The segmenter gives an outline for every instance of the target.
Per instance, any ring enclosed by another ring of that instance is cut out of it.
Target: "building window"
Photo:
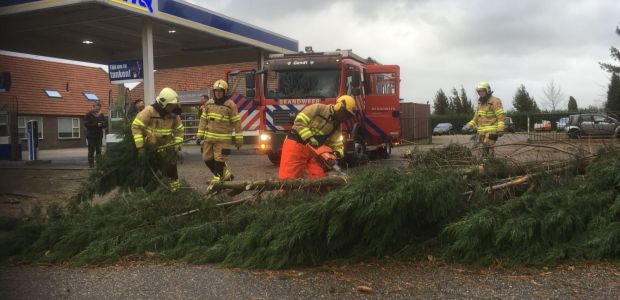
[[[109,116],[112,122],[113,121],[120,121],[124,119],[123,112],[123,111],[114,108],[110,108],[109,111]]]
[[[371,94],[383,95],[396,94],[396,77],[394,73],[377,73],[375,74],[371,74],[372,80],[375,84],[372,88]]]
[[[62,96],[57,90],[49,88],[45,88],[44,91],[48,97],[53,98],[62,98]]]
[[[27,138],[26,133],[26,126],[27,121],[33,120],[38,122],[38,130],[39,140],[43,139],[43,126],[42,117],[40,116],[21,116],[19,117],[18,118],[18,131],[20,139],[25,139]]]
[[[80,122],[79,118],[63,117],[58,117],[58,139],[71,139],[80,138]]]
[[[0,112],[0,136],[9,136],[8,123],[8,115],[2,112]]]
[[[86,92],[86,90],[83,94],[87,100],[92,101],[98,101],[99,99],[96,94],[91,92]]]

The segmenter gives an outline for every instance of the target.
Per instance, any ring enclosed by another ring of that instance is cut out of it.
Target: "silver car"
[[[568,123],[565,128],[567,135],[571,138],[577,138],[581,136],[608,136],[619,137],[620,127],[620,122],[616,119],[607,115],[595,113],[571,115],[570,114]]]

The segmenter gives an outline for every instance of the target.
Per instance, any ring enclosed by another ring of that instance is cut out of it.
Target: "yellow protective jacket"
[[[204,139],[208,142],[219,143],[231,143],[232,137],[235,137],[236,143],[240,145],[243,141],[243,136],[240,119],[236,106],[233,101],[229,99],[219,103],[213,99],[209,99],[204,105],[204,108],[200,118],[199,126],[197,134],[197,139]]]
[[[142,111],[137,114],[131,126],[133,136],[135,144],[138,149],[143,147],[145,138],[150,144],[157,145],[162,145],[173,142],[178,143],[183,142],[184,130],[184,126],[181,120],[180,116],[172,114],[165,114],[163,109],[159,107],[155,108],[159,104],[154,104],[144,108]]]
[[[303,108],[301,112],[297,114],[292,128],[293,134],[299,136],[303,143],[307,143],[310,138],[314,137],[320,144],[324,144],[343,155],[344,153],[344,147],[340,127],[340,122],[333,118],[334,113],[333,109],[333,105],[317,104],[313,104]]]
[[[479,101],[477,107],[476,111],[472,120],[468,122],[469,127],[477,124],[477,133],[498,132],[503,132],[505,128],[505,113],[503,109],[501,101],[498,97],[490,96],[488,100],[484,102]]]

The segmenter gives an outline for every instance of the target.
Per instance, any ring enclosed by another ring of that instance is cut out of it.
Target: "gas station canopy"
[[[259,61],[270,53],[293,53],[298,51],[298,41],[180,0],[2,0],[0,6],[0,49],[12,51],[102,64],[151,56],[155,69],[254,61]],[[147,47],[152,47],[151,53],[145,52]]]

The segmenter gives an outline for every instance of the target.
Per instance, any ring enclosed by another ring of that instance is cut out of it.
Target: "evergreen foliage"
[[[449,112],[450,110],[450,105],[447,97],[441,88],[436,94],[433,104],[433,109],[434,109],[433,113],[437,115],[443,115]]]
[[[116,188],[120,188],[121,191],[129,191],[141,188],[148,190],[152,190],[160,186],[160,182],[154,179],[154,174],[158,176],[162,183],[168,180],[160,174],[159,169],[162,160],[167,159],[176,159],[174,151],[165,151],[157,153],[156,148],[145,142],[145,153],[144,157],[139,157],[134,144],[129,122],[125,120],[117,124],[119,135],[123,138],[120,142],[108,146],[106,150],[98,161],[96,167],[90,174],[88,179],[79,191],[75,198],[80,201],[90,200],[96,194],[103,195],[111,191]]]
[[[193,263],[217,262],[228,266],[270,268],[284,268],[295,265],[313,265],[332,260],[356,260],[388,256],[407,257],[431,254],[460,262],[491,263],[498,259],[511,264],[550,264],[583,260],[619,260],[620,255],[620,155],[616,149],[607,149],[586,169],[585,178],[575,179],[571,170],[557,177],[547,176],[532,178],[530,188],[520,196],[506,194],[498,198],[483,192],[491,180],[515,175],[517,171],[501,160],[486,160],[483,173],[459,174],[453,166],[458,161],[469,160],[476,162],[467,148],[455,144],[419,156],[414,168],[365,167],[353,173],[348,184],[323,195],[304,191],[276,194],[253,204],[222,208],[214,206],[217,199],[205,196],[192,189],[182,189],[174,193],[159,187],[131,187],[106,203],[95,205],[75,199],[67,207],[49,207],[46,219],[17,220],[0,218],[0,263],[32,262],[109,263],[124,257],[182,260]],[[450,167],[438,169],[437,164]]]
[[[460,95],[456,88],[451,89],[451,95],[448,99],[448,106],[445,114],[469,114],[473,113],[473,109],[472,104],[467,97],[464,88],[461,87],[461,92]]]
[[[578,111],[578,107],[576,99],[572,96],[569,96],[568,107],[568,111],[571,112],[576,112]]]
[[[452,94],[453,95],[449,97],[449,111],[452,113],[462,113],[463,111],[463,106],[457,90],[454,87],[451,92]]]
[[[539,112],[540,110],[537,105],[533,97],[530,96],[523,84],[517,89],[517,90],[513,99],[513,106],[517,112]]]
[[[606,110],[613,112],[620,112],[620,77],[617,73],[613,73],[611,77],[611,81],[608,87],[606,104],[605,106]]]
[[[466,187],[465,180],[449,171],[421,168],[413,171],[388,168],[368,168],[358,172],[346,186],[321,197],[311,193],[298,193],[279,195],[253,206],[238,206],[228,210],[214,208],[212,199],[205,200],[195,191],[186,188],[174,194],[160,188],[148,192],[143,189],[120,194],[108,203],[94,206],[82,203],[44,223],[34,221],[10,225],[14,233],[25,241],[2,253],[2,261],[17,254],[11,261],[70,262],[77,264],[115,261],[124,256],[143,256],[151,252],[161,259],[181,259],[194,263],[220,262],[231,266],[281,268],[293,265],[317,264],[326,260],[339,259],[360,259],[394,254],[408,246],[415,245],[436,236],[444,225],[464,213],[467,204],[462,200],[462,192]],[[0,238],[2,248],[11,243],[14,237]],[[200,208],[197,213],[185,216],[181,213]]]
[[[588,260],[617,260],[620,256],[620,195],[618,189],[620,185],[620,160],[617,149],[603,154],[596,162],[587,167],[585,179],[581,181],[571,180],[562,185],[550,184],[496,206],[491,206],[469,214],[460,220],[447,226],[441,236],[447,245],[446,255],[458,261],[485,263],[491,263],[498,259],[508,264],[552,264]]]
[[[467,95],[464,88],[461,85],[460,95],[460,99],[462,104],[463,110],[462,112],[466,114],[473,114],[474,112],[473,104],[472,103],[467,96]]]
[[[601,67],[602,68],[608,72],[617,74],[620,73],[620,66],[608,63],[599,63]],[[620,52],[617,48],[612,46],[610,49],[611,54],[609,55],[613,58],[612,59],[618,62],[620,62]],[[620,35],[620,27],[616,27],[616,34]]]

